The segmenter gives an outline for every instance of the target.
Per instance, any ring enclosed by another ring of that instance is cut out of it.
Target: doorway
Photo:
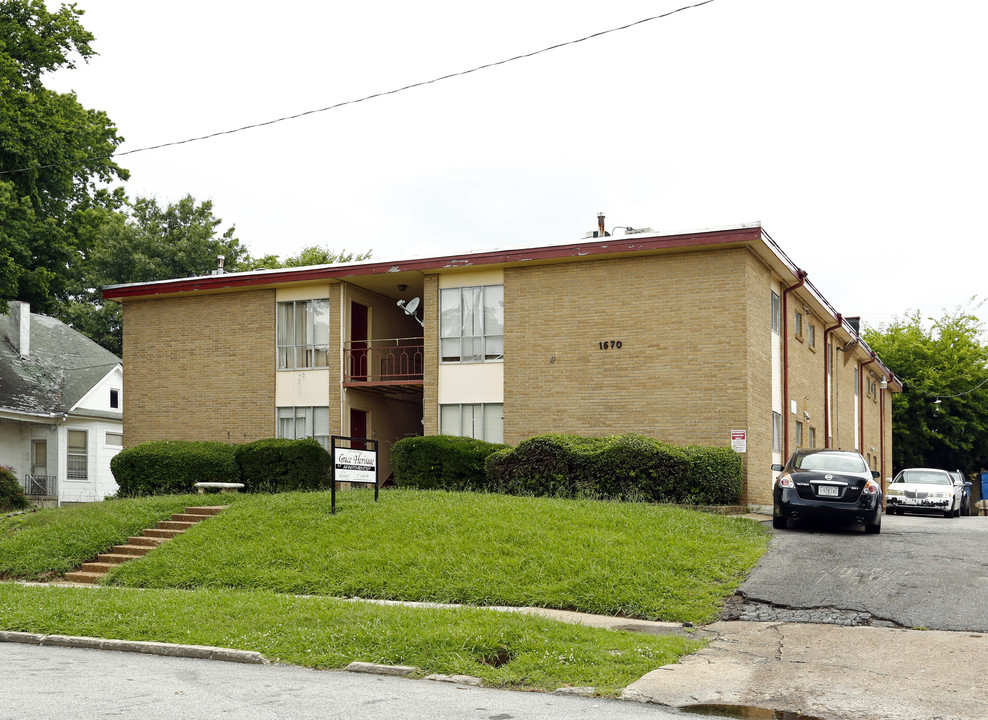
[[[352,408],[350,410],[350,436],[354,438],[361,438],[366,439],[368,436],[368,418],[369,412]],[[366,449],[366,443],[362,442],[352,442],[350,446],[354,449]]]
[[[360,382],[368,380],[368,307],[352,301],[350,313],[351,364],[351,380]]]

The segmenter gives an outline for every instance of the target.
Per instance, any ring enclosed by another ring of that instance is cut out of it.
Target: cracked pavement
[[[679,707],[694,704],[740,705],[801,713],[829,720],[895,719],[900,720],[981,720],[988,704],[984,670],[988,665],[988,615],[984,610],[988,594],[988,518],[968,517],[952,519],[910,515],[884,517],[881,535],[866,535],[860,527],[834,528],[804,527],[774,532],[768,552],[724,610],[723,619],[702,629],[714,638],[705,649],[677,663],[654,670],[626,689],[622,698]]]

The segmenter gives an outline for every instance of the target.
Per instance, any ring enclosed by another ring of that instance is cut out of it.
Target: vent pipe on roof
[[[217,268],[214,274],[219,275],[225,273],[225,255],[217,255]]]
[[[19,353],[22,358],[28,358],[30,350],[30,304],[26,302],[16,301],[11,301],[9,305],[12,322],[12,328],[10,340],[15,350]]]
[[[599,212],[597,217],[598,221],[598,231],[599,233],[598,237],[606,237],[605,224],[605,216],[603,212]]]

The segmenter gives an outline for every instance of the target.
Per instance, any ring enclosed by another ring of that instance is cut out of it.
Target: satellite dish
[[[420,297],[416,297],[406,303],[404,300],[398,300],[397,305],[403,309],[406,314],[413,317],[418,323],[424,327],[424,322],[417,317],[416,311],[420,303]]]

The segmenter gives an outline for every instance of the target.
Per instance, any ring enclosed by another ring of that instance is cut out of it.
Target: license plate
[[[840,493],[839,488],[836,486],[822,485],[818,487],[818,495],[823,496],[827,496],[838,497]]]

